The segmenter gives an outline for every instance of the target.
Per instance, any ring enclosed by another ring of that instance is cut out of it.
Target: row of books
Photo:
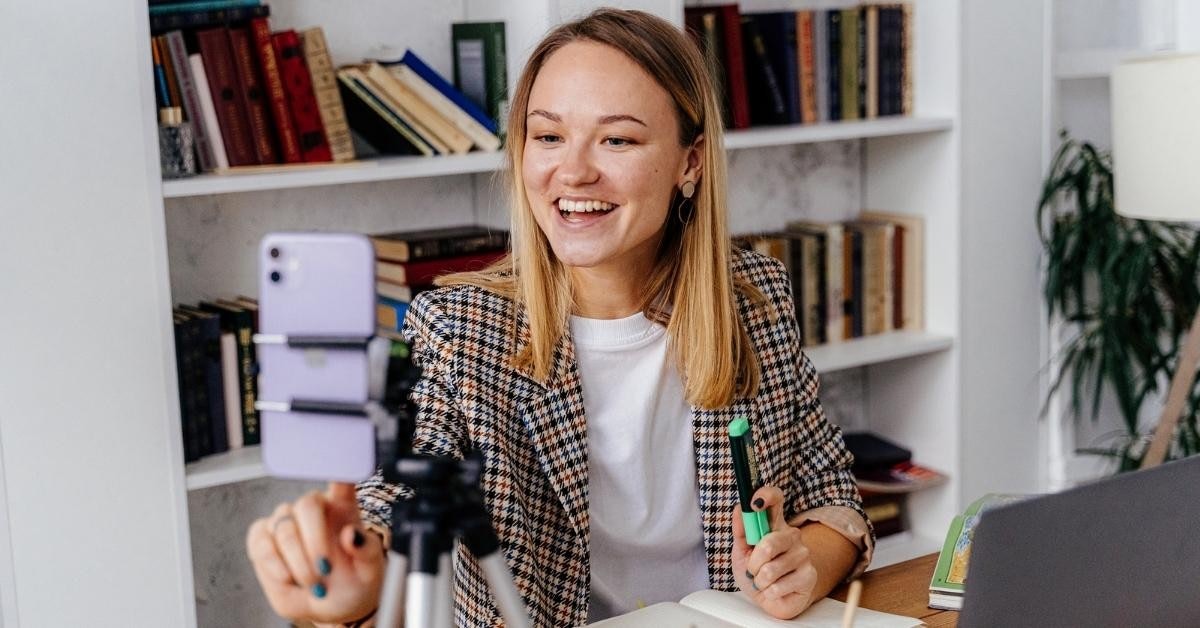
[[[476,225],[463,225],[447,228],[414,230],[375,234],[370,236],[375,248],[376,262],[377,322],[380,329],[399,330],[412,298],[421,292],[432,288],[435,279],[449,273],[480,270],[503,257],[509,249],[509,233]]]
[[[209,455],[260,443],[259,419],[255,406],[257,395],[257,370],[253,337],[257,327],[257,302],[253,298],[241,296],[231,299],[222,299],[175,307],[173,317],[182,434],[185,462],[192,462]]]
[[[461,90],[429,67],[411,50],[401,59],[334,68],[322,28],[271,31],[268,21],[270,9],[258,0],[206,0],[155,4],[150,7],[156,97],[161,119],[184,120],[192,125],[199,170],[207,172],[241,166],[354,160],[360,149],[382,153],[459,154],[475,149],[494,151],[500,148],[502,131],[496,121],[507,105],[503,23],[465,23],[452,25],[456,80]]]
[[[738,129],[755,125],[800,124],[912,114],[913,94],[911,4],[872,4],[836,9],[741,13],[737,4],[685,8],[685,25],[704,53],[710,73],[723,95],[725,127]]]
[[[778,258],[787,267],[792,280],[793,293],[803,345],[808,347],[899,330],[918,330],[923,328],[924,281],[923,276],[924,239],[922,218],[911,215],[866,211],[856,220],[843,223],[790,222],[783,231],[737,236],[735,245]]]

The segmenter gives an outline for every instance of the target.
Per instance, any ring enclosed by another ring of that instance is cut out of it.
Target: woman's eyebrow
[[[604,116],[599,119],[599,124],[609,124],[624,121],[632,122],[645,127],[646,123],[637,117],[627,114],[613,114]],[[562,118],[558,114],[539,109],[528,112],[527,117],[539,116],[558,123],[562,123]]]

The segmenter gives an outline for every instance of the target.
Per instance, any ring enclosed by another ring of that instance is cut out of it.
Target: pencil
[[[856,579],[850,583],[842,621],[842,628],[852,628],[855,614],[858,607],[862,589],[862,585],[861,580]]]

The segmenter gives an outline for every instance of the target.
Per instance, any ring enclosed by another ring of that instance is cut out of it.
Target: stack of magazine
[[[1025,495],[999,494],[987,494],[971,503],[963,513],[954,517],[949,528],[929,586],[929,607],[948,610],[961,610],[964,595],[973,534],[983,513],[990,509],[1024,499]]]

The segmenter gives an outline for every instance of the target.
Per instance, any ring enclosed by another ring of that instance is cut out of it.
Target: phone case
[[[323,233],[275,233],[264,236],[259,249],[259,331],[260,335],[366,337],[375,333],[374,249],[368,238],[359,234]],[[277,477],[346,481],[365,480],[374,470],[374,426],[364,417],[308,413],[262,411],[262,456],[268,473]],[[259,400],[269,402],[291,402],[299,399],[360,404],[368,400],[369,365],[366,350],[352,350],[291,348],[286,345],[260,344],[257,353],[259,365]]]

